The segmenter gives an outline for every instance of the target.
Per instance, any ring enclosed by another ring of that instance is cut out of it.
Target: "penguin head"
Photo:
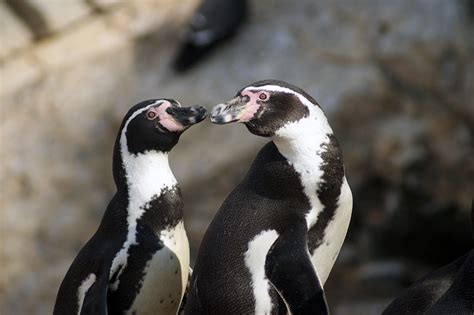
[[[218,124],[225,124],[233,122],[239,122],[244,123],[251,133],[265,137],[272,137],[282,128],[291,123],[297,122],[313,114],[317,115],[321,115],[326,119],[321,110],[315,113],[314,108],[320,109],[318,103],[309,95],[301,89],[295,86],[285,82],[276,80],[262,80],[249,85],[240,90],[232,100],[215,106],[212,110],[211,115],[211,122]]]
[[[123,120],[118,139],[120,143],[123,151],[125,149],[130,153],[135,155],[149,151],[156,151],[167,152],[171,150],[178,141],[181,134],[191,126],[201,121],[205,118],[207,113],[205,108],[201,106],[182,107],[176,100],[170,99],[154,99],[139,103],[132,107]]]

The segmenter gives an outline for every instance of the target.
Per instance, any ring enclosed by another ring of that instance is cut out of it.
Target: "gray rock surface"
[[[0,39],[1,43],[0,48],[0,60],[1,60],[16,50],[23,48],[30,44],[32,40],[32,36],[24,23],[14,15],[14,13],[10,9],[4,2],[0,2]]]
[[[79,29],[71,29],[54,39],[38,43],[31,53],[42,74],[32,75],[18,91],[2,94],[0,111],[1,245],[0,309],[6,314],[47,314],[51,312],[59,283],[77,252],[97,228],[104,209],[114,190],[110,165],[113,141],[122,118],[130,105],[147,98],[175,97],[185,104],[201,104],[207,107],[233,96],[241,86],[263,78],[277,78],[297,84],[316,98],[328,114],[344,151],[348,176],[355,199],[353,221],[347,242],[328,282],[328,299],[336,314],[378,314],[397,291],[424,272],[453,258],[469,246],[469,212],[473,187],[474,68],[473,17],[467,14],[467,1],[298,1],[252,1],[251,17],[241,34],[187,74],[178,77],[168,67],[195,2],[144,1],[147,5],[118,5],[111,14],[95,17]],[[181,185],[185,200],[186,224],[194,256],[207,225],[225,197],[242,177],[259,148],[266,140],[251,135],[241,125],[215,126],[206,121],[186,132],[172,154],[171,165]],[[403,278],[375,296],[372,289],[363,287],[362,279],[381,258],[397,261],[399,257],[422,264],[417,274],[391,272],[391,278],[403,273]],[[98,39],[98,51],[82,45],[95,45],[94,38]]]
[[[36,37],[41,37],[52,34],[73,24],[78,22],[88,16],[92,9],[87,5],[86,1],[70,0],[49,0],[45,1],[37,0],[6,0],[19,16],[23,17]]]

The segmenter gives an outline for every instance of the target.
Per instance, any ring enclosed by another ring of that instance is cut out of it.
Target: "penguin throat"
[[[128,152],[122,155],[122,159],[127,185],[129,202],[132,205],[140,207],[151,200],[154,197],[158,197],[166,189],[170,189],[177,184],[176,180],[170,168],[167,153],[158,151],[148,151],[135,155]]]
[[[305,165],[306,168],[320,167],[319,163],[315,163],[315,158],[320,158],[322,151],[322,145],[329,142],[329,135],[334,134],[328,123],[327,119],[319,108],[315,108],[310,115],[295,122],[290,122],[278,129],[272,139],[282,155],[286,157],[290,162]],[[313,113],[319,111],[322,113]]]

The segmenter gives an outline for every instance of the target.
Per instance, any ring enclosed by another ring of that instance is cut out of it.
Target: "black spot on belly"
[[[322,181],[317,190],[317,194],[324,208],[319,214],[316,223],[310,230],[308,234],[309,242],[309,249],[311,254],[322,244],[324,237],[326,228],[330,222],[334,217],[337,207],[343,181],[344,171],[342,151],[335,136],[333,134],[328,135],[329,143],[326,143],[321,146],[322,150],[321,156],[323,161],[321,168],[323,172]]]

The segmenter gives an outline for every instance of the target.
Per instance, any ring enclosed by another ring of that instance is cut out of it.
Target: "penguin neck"
[[[315,158],[319,157],[322,152],[321,146],[329,141],[329,137],[333,132],[325,116],[319,108],[314,108],[310,113],[310,115],[295,122],[290,122],[285,125],[276,131],[272,139],[280,152],[290,163],[301,165],[308,169],[319,167],[319,164],[315,164]]]
[[[145,203],[155,198],[160,196],[163,191],[167,189],[173,189],[177,182],[170,168],[168,158],[168,153],[156,151],[146,151],[146,152],[133,155],[128,153],[122,154],[123,166],[125,170],[125,180],[126,178],[128,196],[130,203],[141,200]]]
[[[141,217],[153,200],[159,198],[164,192],[176,190],[177,182],[169,166],[168,153],[154,150],[150,150],[136,154],[129,152],[125,135],[120,142],[120,152],[121,168],[123,171],[123,176],[118,180],[126,182],[117,185],[119,191],[125,188],[128,201],[127,212],[127,219],[129,227],[136,225],[137,220]]]
[[[333,133],[325,116],[319,108],[315,108],[313,112],[318,110],[322,113],[316,115],[310,112],[310,115],[295,122],[290,122],[278,130],[272,140],[273,140],[280,153],[284,156],[299,175],[305,193],[311,205],[311,210],[307,213],[306,218],[308,228],[311,228],[316,222],[318,213],[324,208],[317,195],[318,187],[322,180],[323,174],[322,166],[324,162],[321,155],[324,151],[323,146],[330,141],[329,136]]]

